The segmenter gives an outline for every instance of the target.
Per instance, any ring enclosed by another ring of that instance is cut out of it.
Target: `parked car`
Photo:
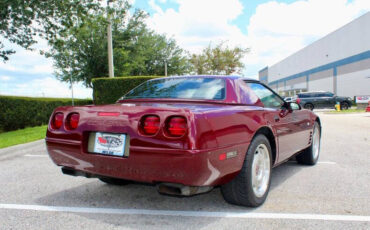
[[[138,181],[156,184],[160,193],[183,196],[188,196],[209,191],[216,186],[221,186],[222,195],[227,202],[238,205],[255,207],[261,205],[266,199],[270,186],[272,168],[286,161],[296,155],[297,162],[314,166],[319,157],[321,130],[320,119],[313,112],[301,109],[298,104],[285,102],[282,98],[265,85],[256,80],[227,76],[187,76],[162,78],[150,80],[138,86],[118,100],[116,104],[96,106],[66,106],[56,108],[51,117],[46,136],[47,151],[55,164],[62,167],[62,173],[76,176],[95,177],[108,184],[121,185],[133,181]]]
[[[286,97],[285,96],[284,101],[289,102],[293,102],[295,98],[293,97]]]
[[[344,97],[336,96],[332,93],[330,92],[306,92],[302,93],[298,93],[297,96],[299,102],[302,107],[306,109],[312,110],[318,108],[335,108],[336,103],[339,103],[342,110],[346,110],[352,106],[351,99],[352,101],[352,99],[348,97]]]

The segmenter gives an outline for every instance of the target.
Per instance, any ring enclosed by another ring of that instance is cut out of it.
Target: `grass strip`
[[[325,112],[327,114],[336,114],[351,113],[361,113],[365,112],[365,110],[357,109],[350,109],[346,110],[336,111],[336,110]]]
[[[0,148],[3,148],[34,141],[39,140],[45,138],[47,128],[47,124],[42,126],[32,127],[31,128],[19,129],[19,130],[0,133]]]

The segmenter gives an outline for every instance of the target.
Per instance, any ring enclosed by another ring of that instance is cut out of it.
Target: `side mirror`
[[[281,116],[279,117],[284,117],[290,113],[291,113],[295,110],[301,110],[301,106],[295,102],[285,102],[283,106],[281,107],[279,115]]]
[[[299,104],[295,102],[290,102],[289,104],[288,102],[289,110],[293,111],[296,110],[301,110],[301,108],[300,104]]]

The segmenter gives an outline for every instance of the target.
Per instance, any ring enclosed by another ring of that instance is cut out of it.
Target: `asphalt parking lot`
[[[208,193],[187,198],[181,198],[159,195],[154,186],[139,184],[132,184],[120,187],[106,185],[98,180],[63,175],[58,167],[54,165],[48,157],[45,149],[44,140],[0,150],[0,229],[168,229],[314,229],[370,229],[370,113],[337,115],[319,113],[323,126],[323,134],[320,160],[318,164],[312,167],[299,165],[292,161],[286,163],[274,169],[272,175],[272,185],[268,199],[262,207],[254,209],[230,205],[224,201],[218,188]]]

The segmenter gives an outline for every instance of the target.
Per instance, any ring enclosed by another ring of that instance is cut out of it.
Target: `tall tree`
[[[32,50],[32,45],[37,43],[37,38],[40,37],[49,40],[53,40],[63,31],[73,25],[74,21],[78,20],[82,20],[88,15],[90,10],[97,10],[101,8],[98,0],[18,0],[0,0],[0,36],[9,42],[17,44],[26,49]],[[4,42],[0,40],[0,59],[7,61],[10,55],[16,52],[9,48],[5,47]]]
[[[192,67],[193,73],[198,74],[222,74],[229,75],[233,73],[240,73],[244,67],[242,60],[247,53],[249,52],[250,48],[244,48],[237,46],[233,48],[228,47],[225,42],[221,42],[215,46],[210,45],[202,50],[202,53],[198,54],[192,54],[190,60]]]
[[[145,19],[147,16],[143,11],[137,10],[130,15],[129,11],[131,7],[125,0],[117,0],[109,10],[111,16],[112,22],[114,66],[114,71],[116,76],[140,75],[164,75],[164,66],[166,61],[168,65],[168,74],[182,74],[188,72],[189,67],[187,55],[182,49],[177,46],[175,40],[167,38],[163,35],[156,34],[146,26]],[[51,49],[47,56],[52,57],[55,64],[57,77],[63,81],[68,81],[71,79],[84,82],[86,86],[91,86],[91,78],[108,76],[107,49],[107,37],[106,33],[107,23],[105,12],[96,12],[87,17],[82,21],[75,22],[74,26],[65,31],[58,39],[51,43]]]

